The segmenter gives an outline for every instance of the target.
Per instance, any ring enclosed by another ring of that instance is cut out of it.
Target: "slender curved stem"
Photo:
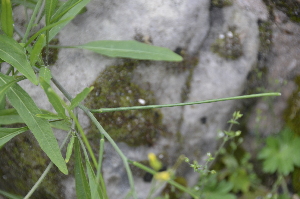
[[[137,110],[147,109],[160,108],[171,107],[180,106],[193,105],[200,104],[217,102],[224,101],[242,99],[255,98],[259,97],[274,96],[279,96],[282,94],[280,93],[263,93],[261,94],[255,94],[239,96],[223,98],[215,99],[200,101],[183,103],[169,104],[161,105],[157,105],[139,106],[127,107],[109,108],[91,109],[90,111],[93,113],[98,113],[111,112],[118,111]]]

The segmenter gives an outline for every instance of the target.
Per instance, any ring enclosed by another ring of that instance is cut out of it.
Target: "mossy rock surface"
[[[288,106],[285,111],[284,116],[285,122],[288,124],[286,125],[294,131],[297,136],[300,136],[300,127],[299,129],[300,123],[300,76],[298,76],[295,78],[295,82],[297,86],[297,89],[293,92],[288,101]]]
[[[275,4],[276,8],[280,10],[286,14],[292,21],[299,23],[300,21],[300,3],[299,1],[291,0],[273,0],[272,2]]]
[[[0,189],[18,195],[25,196],[34,185],[46,168],[50,161],[45,154],[40,148],[37,142],[30,132],[27,132],[17,136],[10,141],[6,144],[0,149],[0,155],[1,159],[0,164]],[[61,199],[65,198],[63,191],[59,185],[61,181],[63,174],[58,174],[60,173],[56,167],[53,167],[48,174],[37,190],[33,194],[30,198],[33,199]]]
[[[236,27],[234,26],[230,26],[229,28],[228,26],[228,31],[224,33],[219,35],[219,36],[211,46],[212,53],[213,52],[217,54],[221,57],[225,58],[229,60],[235,60],[242,56],[243,54],[243,47],[241,43],[240,37],[236,30]]]
[[[155,99],[152,92],[143,89],[131,81],[133,76],[133,71],[136,66],[136,62],[129,62],[122,65],[107,67],[99,76],[93,85],[94,89],[87,98],[86,103],[87,106],[93,109],[105,108],[124,107],[148,105],[155,104]],[[164,127],[161,121],[162,117],[159,110],[151,109],[146,110],[124,111],[94,114],[95,116],[100,123],[113,139],[117,142],[124,142],[131,146],[138,146],[143,145],[152,146],[164,131]],[[99,136],[94,126],[90,132],[91,137],[94,133]]]

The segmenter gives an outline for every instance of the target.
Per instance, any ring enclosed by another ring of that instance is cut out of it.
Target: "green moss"
[[[94,109],[106,107],[106,108],[119,107],[124,107],[146,105],[155,104],[155,99],[152,92],[144,90],[131,81],[133,75],[133,71],[136,66],[136,62],[129,62],[123,65],[107,67],[99,76],[95,82],[93,83],[94,89],[87,98],[86,105]],[[150,109],[149,110],[131,111],[123,111],[107,113],[95,114],[95,116],[100,123],[115,141],[120,142],[124,142],[131,146],[136,146],[145,145],[152,146],[156,141],[160,135],[164,132],[164,128],[162,124],[162,118],[161,114],[158,110]],[[92,129],[90,133],[93,135],[96,131]],[[97,132],[95,135],[99,135]]]
[[[264,66],[271,48],[272,42],[272,24],[270,21],[266,21],[258,20],[259,34],[260,43],[259,47],[258,56],[258,63],[259,67],[263,67]]]
[[[300,123],[300,94],[299,96],[300,90],[300,76],[298,76],[295,78],[295,82],[297,86],[297,89],[293,92],[288,101],[288,105],[284,113],[284,119],[288,127],[292,129],[299,137],[300,135],[300,127],[299,129]]]
[[[19,135],[5,145],[0,151],[0,155],[1,159],[0,164],[0,185],[1,189],[12,193],[20,195],[25,196],[30,189],[31,189],[43,172],[49,163],[49,159],[47,157],[41,149],[31,133],[24,133]],[[61,188],[59,185],[64,175],[59,172],[57,168],[53,168],[48,174],[45,179],[40,186],[34,193],[30,198],[35,199],[41,199],[39,198],[48,199],[61,199],[65,198],[65,197]]]
[[[229,27],[227,32],[219,35],[219,36],[211,46],[212,53],[213,52],[217,54],[221,57],[232,60],[238,59],[239,57],[243,55],[243,47],[241,43],[239,35],[236,31],[236,27],[232,26],[230,27]]]
[[[294,0],[273,0],[275,1],[271,1],[275,4],[276,8],[280,10],[286,14],[292,21],[300,23],[300,3]]]
[[[221,8],[226,6],[230,6],[234,3],[233,2],[232,0],[211,0],[211,2],[212,6],[219,7]]]

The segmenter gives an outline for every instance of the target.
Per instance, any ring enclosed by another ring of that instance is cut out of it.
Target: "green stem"
[[[44,179],[49,172],[53,165],[53,162],[50,162],[46,168],[43,173],[38,180],[27,194],[24,198],[25,199],[29,199],[36,189],[37,189]],[[70,131],[62,143],[60,147],[61,150],[65,145],[66,144],[68,139],[71,134],[71,131]]]
[[[80,104],[79,107],[83,110],[96,126],[100,133],[103,134],[113,147],[120,156],[123,162],[125,169],[126,169],[129,182],[131,189],[130,191],[134,198],[137,198],[135,190],[134,182],[131,170],[129,166],[127,157],[126,157],[114,141],[109,135],[103,128],[94,116],[89,110],[89,109],[84,106]]]
[[[34,23],[34,21],[38,12],[40,9],[41,5],[43,1],[44,0],[39,0],[36,5],[32,14],[28,25],[24,36],[22,40],[22,43],[25,43],[32,27]]]
[[[97,180],[99,180],[99,179],[101,172],[102,163],[104,150],[104,144],[105,142],[103,138],[100,139],[99,154],[98,164],[97,173]]]
[[[114,141],[109,135],[103,128],[94,116],[89,110],[89,109],[84,106],[80,104],[79,107],[83,110],[96,126],[102,135],[104,135],[114,148],[116,151],[120,156],[123,161],[124,166],[126,170],[129,182],[131,189],[131,193],[132,193],[134,198],[137,198],[135,190],[135,188],[132,173],[129,166],[127,158],[119,148]],[[52,81],[57,87],[64,95],[70,102],[72,99],[71,95],[65,90],[57,80],[53,77],[52,76]]]
[[[214,99],[201,101],[182,103],[171,104],[161,105],[157,105],[139,106],[127,107],[109,108],[91,109],[90,111],[93,113],[98,113],[111,112],[118,111],[137,110],[147,109],[160,108],[170,107],[181,106],[192,105],[199,104],[210,103],[224,101],[240,99],[244,99],[261,97],[272,96],[279,96],[282,94],[280,93],[263,93],[261,94],[256,94],[246,95],[233,97]]]
[[[98,167],[96,159],[91,147],[87,138],[77,118],[72,111],[69,111],[70,116],[72,117],[75,122],[79,132],[80,132],[81,137],[84,143],[85,144],[90,155],[92,160],[95,167],[96,168]]]

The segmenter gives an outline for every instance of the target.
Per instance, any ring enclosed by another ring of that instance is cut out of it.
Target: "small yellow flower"
[[[162,164],[160,160],[159,161],[154,153],[149,153],[148,156],[150,166],[155,170],[158,171],[162,168]]]
[[[159,172],[154,175],[154,178],[158,180],[160,180],[167,181],[171,179],[171,175],[170,172],[166,171],[162,171],[164,172]]]

